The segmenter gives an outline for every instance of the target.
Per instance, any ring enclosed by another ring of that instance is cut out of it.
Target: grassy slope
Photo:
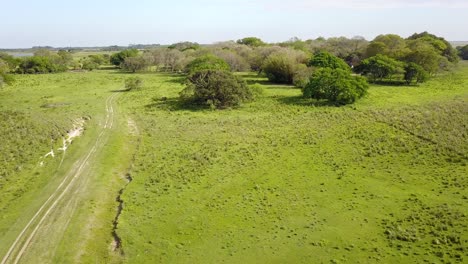
[[[130,263],[161,262],[165,263],[270,262],[384,262],[388,263],[467,259],[467,181],[468,68],[465,63],[456,74],[445,75],[419,87],[372,87],[369,96],[355,105],[341,108],[322,106],[301,99],[299,90],[283,87],[268,86],[265,98],[235,110],[220,111],[184,110],[173,100],[182,86],[169,76],[141,75],[148,85],[141,91],[126,94],[122,101],[139,125],[142,137],[132,172],[133,179],[124,192],[124,210],[117,230],[122,239],[126,261]]]
[[[70,73],[43,75],[17,76],[17,80],[13,86],[8,86],[0,91],[0,115],[5,118],[0,119],[0,129],[2,137],[0,144],[2,162],[0,164],[0,198],[2,202],[0,208],[0,253],[2,257],[20,231],[65,175],[74,162],[93,144],[98,132],[97,128],[105,118],[105,99],[111,94],[111,90],[122,88],[124,76],[110,72],[101,72],[97,73]],[[108,250],[112,239],[110,235],[116,205],[115,198],[120,187],[124,185],[117,170],[124,171],[129,162],[125,163],[131,155],[124,150],[130,142],[122,137],[126,129],[126,125],[111,135],[111,143],[98,162],[99,166],[93,168],[94,175],[91,179],[99,183],[92,187],[88,187],[80,195],[85,202],[80,203],[63,241],[59,243],[59,250],[53,253],[56,259],[67,262],[81,258],[103,259],[109,256]],[[56,158],[44,158],[44,167],[38,166],[42,156],[52,148],[56,149],[61,146],[62,137],[72,125],[74,119],[86,116],[92,118],[86,123],[84,134],[75,140],[67,152],[63,164],[59,167],[62,154],[56,152]],[[94,246],[100,246],[95,250],[89,250],[90,239]],[[70,243],[77,246],[69,247]]]

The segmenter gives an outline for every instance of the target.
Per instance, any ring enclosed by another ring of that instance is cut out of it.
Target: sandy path
[[[0,264],[15,263],[19,263],[28,252],[33,245],[40,245],[40,243],[33,243],[39,233],[43,233],[49,230],[65,230],[73,213],[74,209],[69,207],[76,207],[77,202],[75,198],[80,189],[85,187],[86,178],[83,172],[89,169],[93,155],[105,145],[105,136],[107,131],[113,127],[114,119],[114,111],[113,104],[117,94],[113,94],[106,99],[106,117],[105,124],[98,136],[95,142],[85,154],[74,165],[69,171],[60,184],[34,215],[22,230],[17,237],[2,260]],[[40,236],[45,240],[51,238]],[[61,217],[65,221],[59,221]]]

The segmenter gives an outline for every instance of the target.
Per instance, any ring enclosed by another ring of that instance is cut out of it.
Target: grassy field
[[[0,257],[5,253],[19,231],[60,181],[63,175],[94,141],[105,118],[104,102],[112,93],[118,93],[116,127],[105,137],[108,143],[98,151],[89,169],[87,180],[82,182],[71,217],[63,230],[51,237],[55,244],[44,263],[106,263],[113,262],[140,263],[378,263],[466,262],[468,258],[468,166],[468,63],[461,63],[457,71],[439,76],[419,87],[398,87],[372,86],[367,97],[352,106],[334,107],[300,97],[300,90],[287,86],[275,86],[252,74],[242,74],[249,83],[260,82],[265,89],[264,96],[237,109],[218,111],[183,107],[176,98],[183,87],[180,76],[157,74],[136,74],[145,80],[141,90],[124,93],[111,92],[122,88],[124,79],[130,75],[112,71],[25,76],[19,76],[16,84],[0,90],[0,149],[0,242]],[[60,166],[61,156],[42,158],[51,150],[61,145],[61,139],[76,119],[87,117],[84,134],[72,144]],[[35,263],[35,254],[42,248],[37,247],[23,260],[27,263]],[[121,248],[115,248],[112,235],[114,223]],[[117,215],[118,201],[123,201],[122,213]]]
[[[339,108],[301,99],[299,90],[284,86],[264,85],[267,94],[257,102],[248,104],[239,109],[224,111],[187,109],[177,103],[176,98],[182,87],[173,77],[140,75],[147,80],[143,91],[127,93],[121,103],[134,117],[141,133],[141,140],[131,173],[133,180],[123,192],[124,209],[120,218],[117,232],[122,238],[125,261],[131,263],[159,262],[164,263],[286,263],[309,262],[328,263],[462,262],[467,260],[468,221],[467,217],[468,91],[468,68],[466,63],[455,73],[446,74],[418,87],[395,87],[373,86],[368,97],[354,105]],[[254,76],[245,75],[250,82],[263,81]]]

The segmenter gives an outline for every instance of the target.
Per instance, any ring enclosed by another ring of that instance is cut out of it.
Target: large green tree
[[[210,107],[219,109],[237,106],[244,102],[252,99],[252,94],[246,83],[241,78],[234,75],[230,71],[216,70],[203,70],[195,72],[189,77],[190,84],[180,93],[183,100],[189,99],[198,104],[211,106]]]
[[[369,85],[364,77],[351,75],[349,71],[341,69],[321,68],[314,72],[309,82],[302,91],[305,98],[312,98],[320,100],[325,99],[334,104],[341,105],[353,103],[358,99],[364,96],[367,92]]]

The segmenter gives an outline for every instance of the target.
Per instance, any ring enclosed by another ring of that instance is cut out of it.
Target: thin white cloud
[[[468,0],[290,0],[286,1],[276,0],[264,1],[264,5],[268,7],[278,8],[279,7],[288,9],[289,8],[355,8],[359,9],[386,8],[428,8],[432,7],[439,8],[468,8]]]

